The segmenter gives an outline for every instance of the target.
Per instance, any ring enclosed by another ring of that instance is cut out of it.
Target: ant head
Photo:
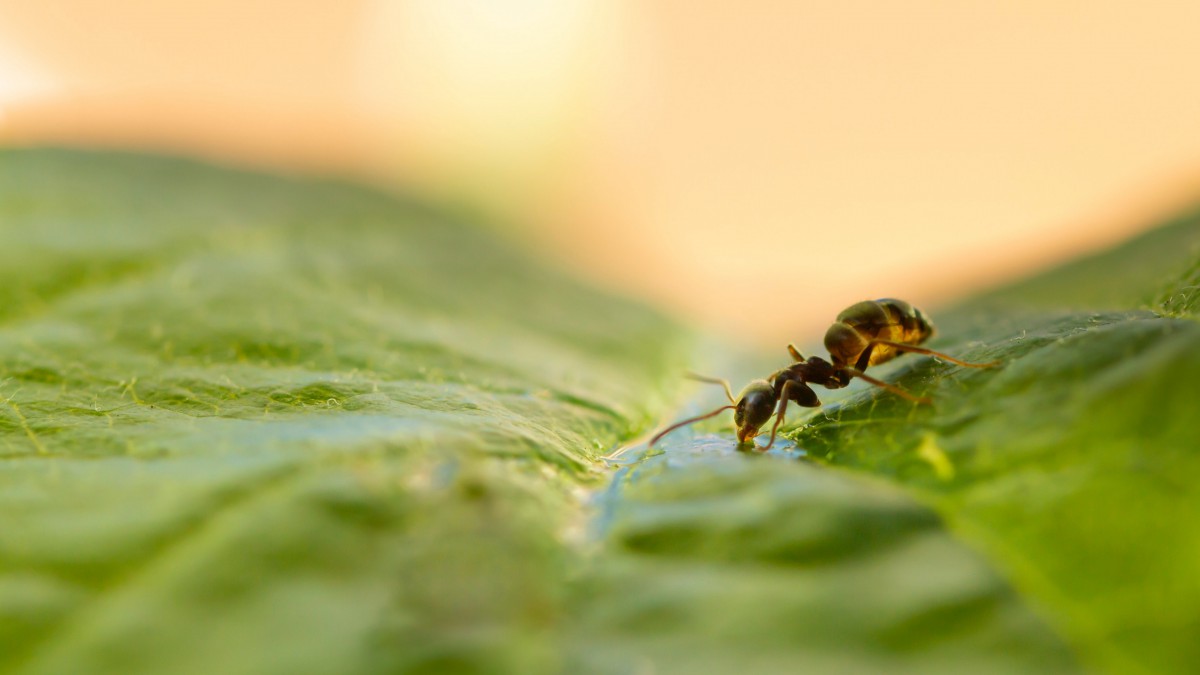
[[[765,380],[755,380],[748,384],[739,395],[736,402],[734,417],[739,443],[745,444],[751,442],[754,437],[758,435],[759,430],[770,418],[778,401],[772,385]]]

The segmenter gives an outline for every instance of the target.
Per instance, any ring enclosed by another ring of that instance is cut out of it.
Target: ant
[[[919,309],[902,300],[888,298],[856,303],[840,313],[825,334],[824,344],[830,355],[830,361],[817,357],[806,358],[790,343],[787,350],[795,362],[765,379],[752,380],[734,399],[728,380],[692,375],[693,379],[723,386],[730,403],[706,414],[684,420],[664,429],[650,440],[649,447],[675,429],[712,417],[728,409],[733,409],[738,445],[751,444],[774,411],[775,419],[768,444],[761,451],[772,447],[789,401],[805,407],[819,407],[821,403],[809,383],[835,389],[845,387],[856,377],[916,403],[931,404],[931,399],[917,396],[865,374],[866,367],[887,362],[907,352],[931,355],[965,367],[986,368],[998,366],[999,362],[969,363],[920,346],[934,334],[934,327]]]

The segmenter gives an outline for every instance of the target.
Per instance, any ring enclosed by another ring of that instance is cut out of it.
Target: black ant
[[[906,352],[935,356],[962,366],[980,368],[996,367],[1000,362],[970,363],[918,346],[934,334],[934,327],[920,310],[901,300],[888,298],[857,303],[842,311],[826,333],[824,343],[832,362],[818,357],[805,358],[791,343],[787,348],[795,363],[765,378],[751,381],[735,399],[726,380],[693,375],[694,379],[723,386],[730,403],[706,414],[684,420],[664,429],[650,440],[649,447],[675,429],[712,417],[728,409],[733,409],[738,444],[751,444],[774,412],[776,418],[771,430],[770,440],[762,450],[772,447],[789,401],[805,407],[819,407],[821,403],[809,384],[817,384],[833,390],[844,387],[856,377],[914,402],[928,404],[931,399],[917,396],[865,374],[866,367],[887,362]]]

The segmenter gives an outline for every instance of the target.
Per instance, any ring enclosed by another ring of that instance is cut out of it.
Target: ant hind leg
[[[880,387],[890,392],[909,400],[923,404],[932,404],[931,398],[917,396],[905,390],[872,377],[865,374],[860,370],[846,367],[845,372],[852,376],[860,378],[867,382]]]
[[[1001,365],[1001,361],[994,361],[983,363],[975,363],[963,361],[940,352],[913,345],[880,339],[871,340],[870,345],[864,355],[869,361],[869,353],[872,345],[885,345],[900,351],[904,351],[933,356],[961,366],[977,368],[992,368]],[[857,366],[860,371],[866,368],[861,357]]]

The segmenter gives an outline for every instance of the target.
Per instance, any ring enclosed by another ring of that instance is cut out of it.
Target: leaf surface
[[[495,237],[427,207],[340,183],[270,177],[169,159],[45,150],[0,153],[0,605],[0,671],[19,673],[344,673],[429,668],[535,672],[557,648],[545,631],[558,621],[568,551],[559,538],[580,517],[579,492],[603,478],[598,456],[647,425],[661,407],[687,345],[683,332],[644,308],[591,291],[544,268]]]
[[[338,182],[273,177],[170,159],[54,150],[8,150],[0,155],[0,673],[661,673],[1182,671],[1200,658],[1192,641],[1200,602],[1195,399],[1198,226],[1190,215],[1128,246],[936,314],[946,351],[972,359],[1001,358],[1003,368],[977,372],[910,356],[879,368],[879,376],[936,399],[922,408],[866,388],[821,394],[830,404],[789,428],[791,439],[764,456],[736,451],[730,433],[677,432],[656,451],[618,446],[662,421],[696,338],[644,307],[580,286],[445,210]]]
[[[1002,361],[998,369],[963,368],[926,357],[904,356],[871,372],[935,401],[921,406],[858,382],[848,390],[819,392],[826,405],[817,412],[796,414],[783,442],[766,455],[737,451],[727,421],[698,424],[718,434],[675,432],[658,452],[637,453],[612,490],[608,534],[635,560],[631,581],[647,598],[660,598],[684,576],[702,574],[705,581],[660,601],[671,613],[645,633],[687,632],[722,638],[687,647],[626,634],[659,650],[668,672],[787,672],[789,667],[811,672],[1190,672],[1200,658],[1195,637],[1200,618],[1200,430],[1195,413],[1200,372],[1200,327],[1195,320],[1200,247],[1200,212],[1193,211],[1133,241],[934,314],[942,335],[932,346],[973,362]],[[711,391],[697,411],[720,404]]]
[[[898,362],[887,379],[936,399],[934,406],[920,406],[866,390],[810,419],[790,434],[810,454],[833,466],[883,477],[935,508],[955,534],[985,554],[1072,644],[1088,666],[1107,672],[1188,672],[1200,659],[1196,633],[1200,621],[1200,501],[1200,428],[1195,413],[1200,385],[1200,324],[1196,323],[1197,263],[1200,259],[1200,212],[1192,212],[1123,246],[979,298],[943,315],[948,329],[938,347],[972,361],[1001,360],[996,370],[963,369],[926,358]]]

